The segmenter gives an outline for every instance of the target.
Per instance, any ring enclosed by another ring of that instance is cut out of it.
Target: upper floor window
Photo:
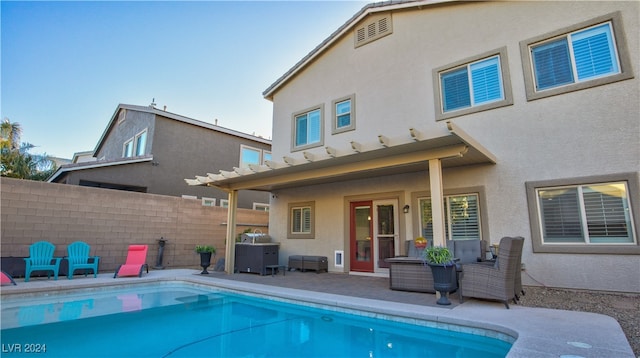
[[[587,29],[572,33],[544,43],[531,46],[531,55],[536,87],[537,91],[577,82],[585,81],[598,77],[619,73],[619,65],[610,22]]]
[[[241,144],[241,149],[240,168],[247,168],[249,164],[261,165],[261,153],[260,149],[258,149],[242,145]]]
[[[133,139],[131,139],[124,143],[123,150],[123,157],[128,158],[126,157],[131,157],[133,156],[134,144]]]
[[[548,34],[524,41],[520,43],[521,53],[525,63],[525,82],[528,100],[532,100],[557,94],[569,92],[634,77],[630,70],[628,55],[624,41],[624,34],[621,28],[620,13],[615,13]]]
[[[248,146],[244,145],[241,145],[240,164],[240,168],[248,168],[250,164],[259,165],[264,164],[264,160],[271,160],[271,152]]]
[[[335,134],[355,129],[355,95],[345,97],[332,101],[333,113],[333,118],[332,133]]]
[[[436,117],[439,120],[512,104],[511,89],[507,67],[506,48],[498,50],[438,68],[434,70],[434,84],[438,103]]]
[[[136,134],[135,141],[135,150],[136,156],[141,156],[145,154],[146,148],[147,130],[145,130],[137,135]]]
[[[293,128],[294,132],[293,145],[292,149],[297,150],[322,145],[323,113],[323,106],[321,106],[293,114]]]

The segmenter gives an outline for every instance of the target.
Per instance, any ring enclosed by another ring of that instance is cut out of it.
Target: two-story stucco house
[[[367,5],[268,88],[263,95],[273,102],[273,161],[234,177],[211,176],[205,182],[227,190],[258,189],[271,191],[270,235],[280,242],[280,263],[290,255],[303,254],[329,256],[329,271],[378,275],[388,274],[384,258],[405,253],[405,242],[420,236],[432,237],[437,246],[448,240],[483,239],[495,244],[504,236],[525,236],[523,280],[525,284],[584,289],[640,292],[640,185],[640,83],[636,72],[640,66],[640,2],[539,2],[535,1],[479,2],[391,1]]]
[[[250,164],[259,164],[270,157],[272,141],[147,106],[140,106],[120,104],[116,109],[92,154],[94,161],[82,160],[75,163],[61,166],[48,180],[50,182],[143,192],[153,194],[176,196],[200,200],[206,206],[227,206],[228,195],[221,190],[185,186],[183,180],[185,173],[207,170],[229,170],[246,167]],[[246,191],[240,194],[239,206],[247,209],[268,210],[269,195],[263,192]]]

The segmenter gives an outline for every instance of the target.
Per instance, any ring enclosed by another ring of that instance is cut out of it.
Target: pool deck
[[[435,326],[447,328],[451,325],[465,326],[465,331],[474,332],[478,329],[490,329],[490,336],[517,338],[507,357],[586,357],[635,357],[631,348],[618,322],[609,316],[591,313],[526,307],[510,304],[511,309],[507,310],[502,303],[469,299],[460,304],[456,293],[451,296],[451,306],[438,306],[434,294],[395,291],[388,289],[388,278],[359,276],[345,274],[302,272],[286,272],[286,275],[264,276],[253,274],[240,274],[228,275],[216,272],[202,276],[198,270],[185,269],[153,270],[139,278],[123,278],[113,279],[113,273],[100,273],[97,278],[77,276],[70,280],[63,276],[57,280],[42,278],[32,278],[26,284],[22,278],[16,280],[17,286],[3,286],[0,290],[1,296],[15,294],[33,294],[70,289],[88,288],[107,285],[127,285],[146,282],[177,280],[241,291],[332,306],[340,310],[356,309],[369,312],[373,315],[390,315],[403,317],[407,320],[427,320],[435,322]]]

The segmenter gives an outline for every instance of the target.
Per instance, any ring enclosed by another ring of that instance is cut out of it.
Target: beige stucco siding
[[[543,284],[551,286],[640,292],[640,255],[555,254],[534,253],[531,241],[532,232],[525,186],[526,182],[640,172],[640,83],[637,72],[640,66],[639,29],[640,2],[517,2],[446,4],[393,12],[393,34],[355,49],[351,32],[274,93],[273,158],[281,161],[282,156],[301,158],[303,153],[291,151],[292,113],[320,104],[324,105],[323,145],[306,151],[323,154],[327,145],[345,154],[350,151],[349,141],[356,141],[368,148],[379,147],[377,136],[382,134],[397,142],[408,138],[409,127],[426,133],[446,125],[436,120],[432,69],[490,51],[506,47],[513,105],[457,117],[451,120],[495,155],[498,164],[444,169],[443,174],[444,191],[482,186],[486,200],[484,210],[491,243],[497,243],[502,236],[524,236],[526,240],[523,255],[526,270],[523,276],[524,284]],[[620,12],[634,78],[587,89],[531,101],[527,100],[524,81],[520,42],[614,12]],[[401,192],[400,201],[411,205],[411,214],[400,214],[403,239],[413,239],[416,224],[412,193],[430,190],[426,161],[424,172],[313,186],[279,192],[271,202],[270,233],[282,241],[281,261],[289,254],[309,253],[329,256],[330,270],[341,271],[333,265],[333,250],[344,250],[348,259],[348,226],[345,203],[350,196],[367,195],[374,199],[377,193]],[[288,202],[316,201],[316,240],[286,240]],[[331,135],[331,101],[355,93],[356,131]],[[636,191],[631,198],[632,210],[638,210],[639,197]],[[628,280],[631,273],[635,273],[635,279]]]

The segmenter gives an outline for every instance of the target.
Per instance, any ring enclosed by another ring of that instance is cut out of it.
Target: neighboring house
[[[93,155],[93,151],[85,151],[81,152],[75,152],[71,161],[73,163],[82,163],[94,161],[98,160],[93,156]]]
[[[280,263],[285,263],[289,255],[301,254],[329,256],[329,271],[379,275],[389,274],[383,258],[405,253],[405,242],[419,236],[431,237],[441,246],[445,240],[484,239],[496,245],[503,236],[525,236],[523,281],[527,284],[582,289],[640,292],[640,182],[640,84],[636,72],[640,66],[640,2],[465,2],[395,1],[367,5],[266,90],[263,95],[273,102],[273,161],[237,177],[212,177],[208,184],[229,190],[259,189],[272,191],[269,234],[280,243]]]
[[[208,170],[222,170],[233,171],[234,167],[241,168],[253,164],[261,164],[263,160],[270,158],[271,141],[154,108],[121,104],[116,109],[93,152],[89,155],[85,152],[76,153],[72,164],[62,166],[49,178],[49,182],[143,192],[201,200],[204,206],[227,206],[228,194],[220,190],[186,186],[183,180],[185,173],[202,172]],[[247,191],[240,194],[239,207],[268,211],[269,195],[263,192]]]

